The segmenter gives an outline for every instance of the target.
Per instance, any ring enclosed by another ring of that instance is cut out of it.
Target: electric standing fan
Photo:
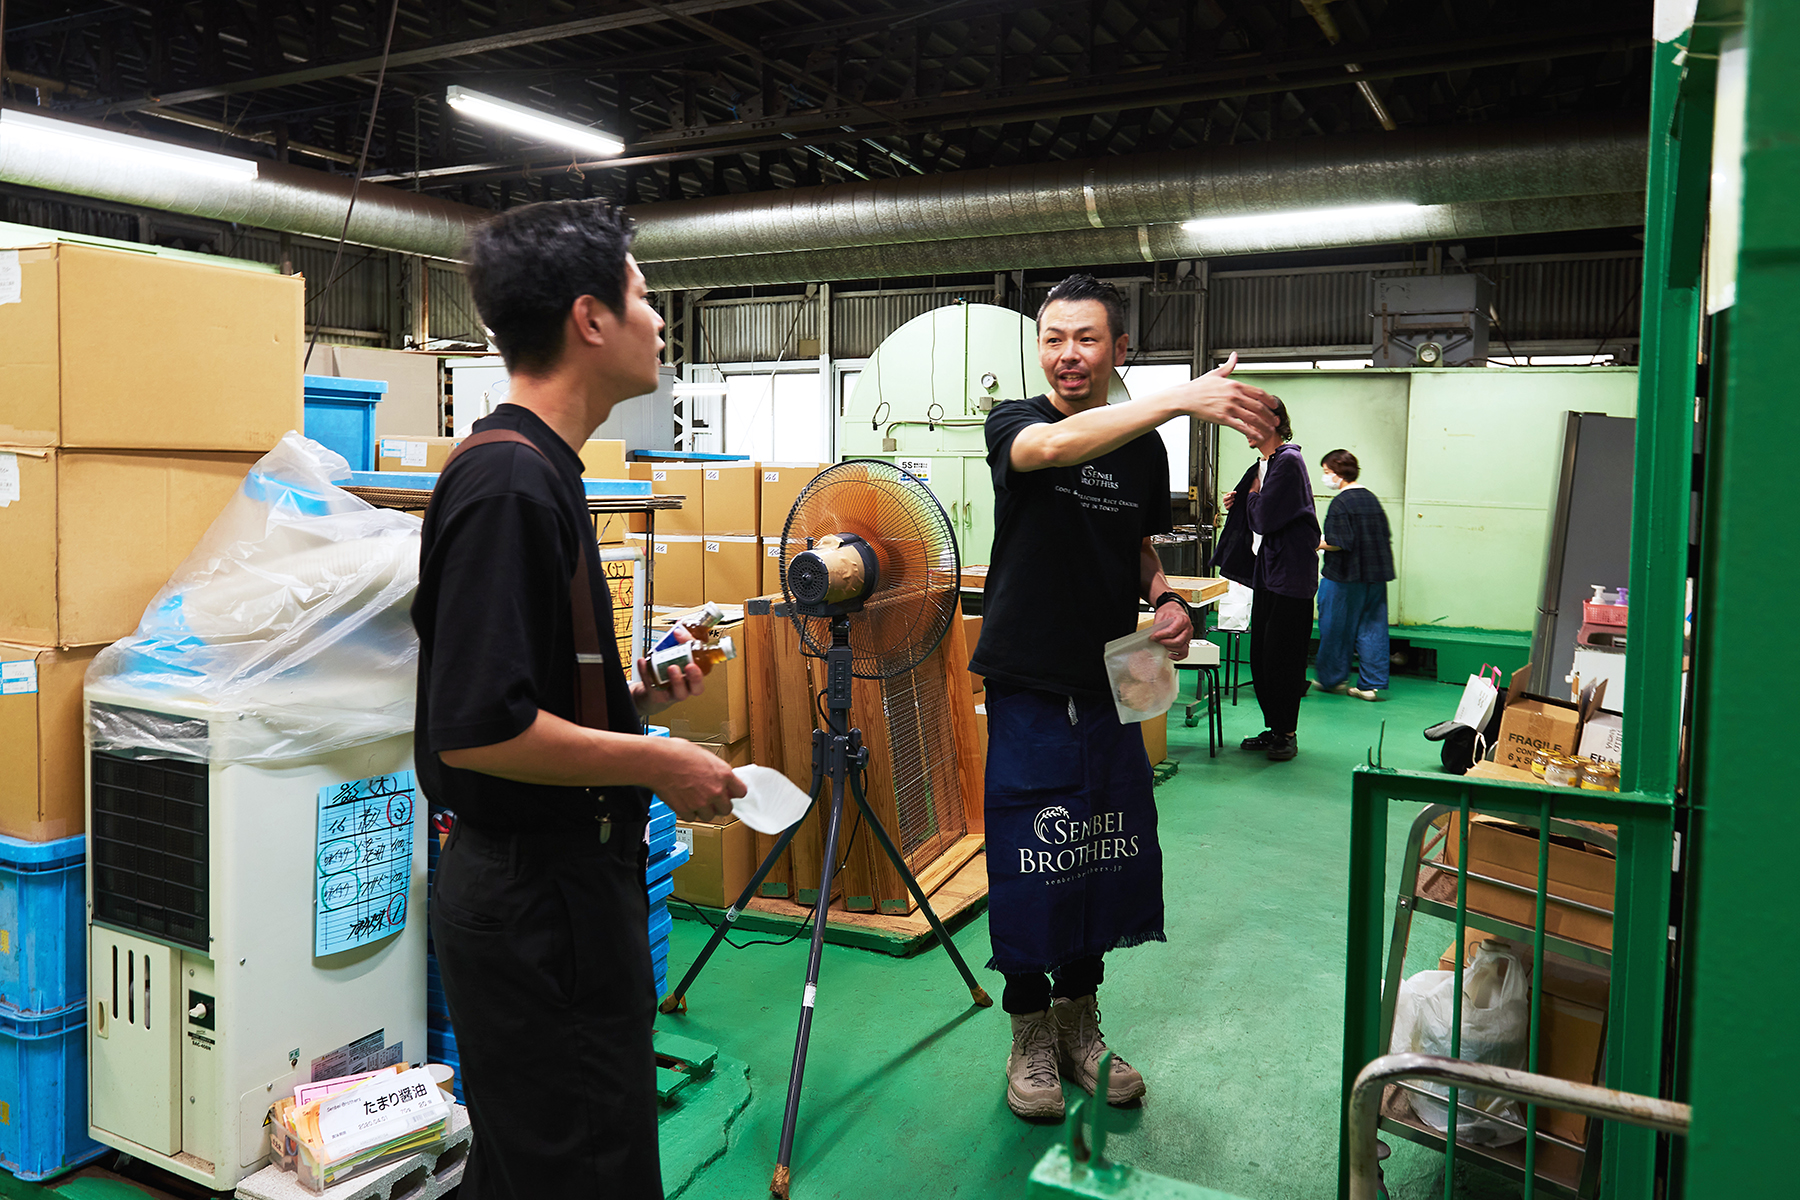
[[[788,609],[807,653],[826,660],[827,729],[814,731],[812,797],[816,806],[825,780],[832,786],[817,906],[829,908],[847,782],[865,822],[900,875],[969,988],[974,1003],[985,1008],[992,1004],[936,915],[899,850],[868,804],[860,780],[869,758],[860,730],[849,727],[853,678],[879,680],[905,674],[921,664],[942,640],[957,609],[961,567],[954,532],[938,500],[917,478],[885,461],[852,459],[821,472],[797,497],[784,529],[781,576]],[[789,1193],[790,1163],[825,932],[825,918],[815,910],[802,1006],[771,1195],[786,1200]],[[805,817],[783,833],[680,983],[660,1005],[665,1014],[685,1008],[685,993],[797,832]],[[789,546],[805,546],[790,557]]]

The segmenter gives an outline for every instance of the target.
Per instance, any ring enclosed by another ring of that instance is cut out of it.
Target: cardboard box
[[[82,688],[86,670],[100,646],[63,650],[0,644],[0,809],[0,834],[39,843],[81,834],[85,828],[85,747]]]
[[[760,478],[757,463],[702,463],[702,504],[706,532],[712,535],[757,537],[760,531],[759,516]]]
[[[760,573],[760,595],[779,595],[782,591],[781,573],[782,541],[779,537],[765,537],[760,541],[762,555]],[[803,543],[795,542],[790,549],[790,555],[803,547]]]
[[[601,545],[623,545],[630,535],[628,514],[618,513],[596,514],[594,520],[597,542]]]
[[[19,262],[18,300],[0,305],[0,444],[48,447],[267,452],[286,431],[304,429],[302,383],[304,279],[133,252],[64,243],[0,253]]]
[[[16,479],[17,498],[0,507],[0,546],[5,547],[6,567],[0,571],[0,640],[22,644],[69,646],[113,641],[134,632],[149,602],[220,514],[259,455],[250,454],[181,454],[153,452],[0,449],[0,480]]]
[[[795,501],[801,492],[828,464],[812,463],[763,463],[759,465],[760,483],[760,534],[765,537],[779,538],[784,534],[787,521]]]
[[[754,835],[748,826],[732,817],[721,823],[677,821],[677,841],[690,847],[690,858],[673,873],[674,896],[694,904],[723,908],[733,903],[745,888],[756,869]]]
[[[753,757],[750,738],[746,737],[730,743],[706,742],[696,743],[715,755],[732,768],[752,765]]]
[[[683,507],[676,510],[658,510],[655,514],[655,531],[657,535],[672,534],[698,536],[704,532],[703,515],[702,467],[694,464],[659,462],[634,462],[629,464],[629,479],[651,481],[653,495],[678,495],[683,497]],[[645,517],[638,515],[633,517],[632,530],[642,532],[645,528]]]
[[[463,439],[439,437],[390,437],[379,437],[377,444],[376,470],[387,472],[438,473],[442,471],[445,461]]]
[[[1545,928],[1549,934],[1611,951],[1612,918],[1558,902],[1570,900],[1609,911],[1613,908],[1615,856],[1572,838],[1552,834],[1549,852],[1549,873]],[[1477,814],[1470,819],[1470,873],[1536,890],[1539,841],[1534,830],[1492,816]],[[1470,877],[1467,890],[1468,909],[1530,928],[1535,922],[1535,896]],[[1440,826],[1447,826],[1441,860],[1448,867],[1433,883],[1449,885],[1449,895],[1454,898],[1454,868],[1460,859],[1460,820],[1453,814],[1440,819]]]
[[[1167,721],[1169,715],[1165,713],[1159,716],[1140,723],[1140,728],[1149,762],[1153,765],[1163,762],[1168,756]]]
[[[1578,756],[1585,759],[1618,764],[1622,761],[1622,715],[1596,711],[1584,724],[1579,745]]]
[[[720,664],[705,676],[704,690],[700,696],[671,706],[658,714],[656,720],[669,728],[674,736],[699,742],[716,743],[728,747],[749,737],[748,699],[742,622],[717,625],[718,634],[732,638],[739,651],[739,657]]]
[[[1604,696],[1604,682],[1581,704],[1533,695],[1529,691],[1531,665],[1527,664],[1513,673],[1508,685],[1507,702],[1503,712],[1495,759],[1500,765],[1529,768],[1532,758],[1539,749],[1553,749],[1566,754],[1573,753],[1578,745],[1584,718],[1597,708]]]
[[[1546,951],[1537,1026],[1540,1031],[1538,1073],[1587,1085],[1598,1082],[1608,1003],[1609,977],[1605,971]],[[1578,1144],[1586,1144],[1588,1118],[1561,1110],[1540,1109],[1539,1130]],[[1486,939],[1508,944],[1525,963],[1531,963],[1531,945],[1497,939],[1472,931],[1468,937],[1464,963],[1473,962],[1475,947]],[[1442,970],[1454,970],[1454,942],[1441,955],[1438,966]]]
[[[651,572],[652,600],[654,605],[685,609],[700,605],[707,599],[705,592],[702,538],[690,535],[658,535],[646,547],[644,535],[631,535],[633,542],[646,551],[647,565]]]
[[[741,604],[744,600],[761,594],[761,572],[762,564],[759,539],[753,536],[730,536],[706,535],[702,540],[705,598],[720,603]]]
[[[585,442],[580,454],[583,464],[582,477],[600,479],[623,479],[630,478],[625,457],[625,443],[619,440],[601,439],[592,439]]]

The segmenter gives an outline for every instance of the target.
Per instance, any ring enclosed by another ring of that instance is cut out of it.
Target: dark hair
[[[1359,464],[1354,454],[1344,449],[1333,449],[1322,458],[1321,465],[1347,482],[1356,482],[1360,472]]]
[[[1041,305],[1036,318],[1040,326],[1046,309],[1053,301],[1083,301],[1092,300],[1100,302],[1106,311],[1109,331],[1114,341],[1125,332],[1125,302],[1119,290],[1113,285],[1099,280],[1092,275],[1083,273],[1069,276],[1052,288]]]
[[[1293,441],[1294,434],[1288,411],[1280,398],[1271,395],[1270,399],[1274,401],[1274,409],[1277,420],[1276,434],[1283,443]]]
[[[536,203],[512,209],[478,225],[469,238],[466,273],[477,310],[511,372],[540,373],[554,366],[562,354],[565,324],[574,301],[582,295],[592,296],[621,317],[625,311],[626,258],[635,232],[632,220],[607,200],[594,199]]]

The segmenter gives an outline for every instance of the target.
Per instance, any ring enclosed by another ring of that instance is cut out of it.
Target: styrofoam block
[[[458,1187],[463,1176],[473,1135],[465,1107],[453,1104],[449,1132],[442,1147],[325,1189],[322,1200],[436,1200]],[[239,1183],[234,1195],[240,1200],[320,1200],[320,1194],[309,1191],[295,1175],[271,1164]]]

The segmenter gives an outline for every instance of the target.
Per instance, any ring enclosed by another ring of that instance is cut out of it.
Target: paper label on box
[[[664,542],[658,542],[654,544],[654,553],[659,554],[668,554],[668,543]]]
[[[705,550],[708,552],[720,553],[720,542],[710,540],[705,542]]]
[[[763,482],[768,483],[776,483],[780,482],[780,472],[777,470],[769,470],[764,473],[763,478]]]
[[[18,252],[14,250],[0,251],[0,305],[20,302],[22,290],[22,272]]]
[[[720,481],[720,471],[717,469],[707,469],[705,472],[705,479],[708,481]]]
[[[684,849],[691,855],[693,848],[693,832],[691,828],[678,826],[676,830],[675,839],[677,847]]]
[[[380,442],[379,456],[385,458],[398,458],[403,454],[404,439],[394,438],[383,438]]]
[[[779,543],[768,546],[766,549],[766,556],[772,558],[779,558],[781,549]]]
[[[896,460],[896,466],[914,476],[922,482],[929,483],[930,477],[931,460],[927,459],[900,458]]]
[[[0,507],[4,507],[21,498],[21,480],[17,453],[0,453]]]
[[[395,1076],[378,1077],[320,1102],[319,1130],[329,1161],[335,1162],[405,1134],[448,1119],[450,1112],[445,1096],[425,1068],[417,1067]]]
[[[35,694],[39,691],[37,664],[35,660],[0,662],[0,695],[16,695]]]
[[[653,482],[666,482],[668,477],[667,469],[663,470],[652,470],[652,477]]]
[[[422,441],[407,440],[402,442],[403,451],[401,457],[403,465],[411,467],[424,467],[427,463],[427,444]]]

